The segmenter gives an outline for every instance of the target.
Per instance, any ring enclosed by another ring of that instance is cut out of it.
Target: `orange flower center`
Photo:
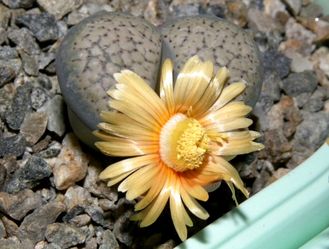
[[[207,152],[208,146],[210,140],[201,124],[196,119],[190,118],[183,114],[179,113],[169,119],[162,129],[160,135],[160,155],[163,162],[169,167],[180,172],[197,168],[203,164]]]

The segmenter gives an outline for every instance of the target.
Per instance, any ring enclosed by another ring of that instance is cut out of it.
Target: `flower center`
[[[173,116],[163,127],[160,134],[160,153],[162,161],[175,170],[181,172],[197,168],[203,163],[208,148],[209,138],[206,133],[205,130],[197,120],[188,117],[180,113]]]

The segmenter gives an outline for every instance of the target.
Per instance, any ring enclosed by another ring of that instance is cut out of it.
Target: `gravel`
[[[329,50],[326,46],[329,39],[329,18],[323,17],[321,8],[315,4],[300,0],[287,0],[211,1],[207,4],[203,1],[155,1],[59,0],[55,1],[41,0],[0,0],[0,249],[24,248],[29,249],[93,248],[109,249],[143,248],[170,249],[179,243],[167,209],[157,222],[149,228],[140,228],[130,218],[134,211],[134,202],[127,201],[115,188],[109,188],[97,178],[101,170],[110,163],[108,159],[79,142],[70,127],[62,94],[59,88],[55,66],[55,56],[63,38],[68,30],[84,19],[101,10],[125,12],[141,17],[158,26],[178,16],[206,14],[224,18],[247,30],[248,35],[254,38],[260,51],[263,68],[263,84],[260,97],[251,116],[254,121],[254,126],[263,135],[260,139],[266,146],[263,151],[235,158],[232,163],[236,166],[251,193],[255,194],[296,167],[322,145],[329,133]],[[205,206],[213,220],[234,207],[229,194],[223,186],[212,193]],[[189,231],[191,235],[211,222],[195,220],[194,225]],[[75,53],[63,53],[62,63],[76,57]],[[141,62],[132,64],[143,71],[147,77],[151,78]],[[148,69],[152,71],[159,61],[154,57]],[[156,42],[151,49],[160,52]],[[96,71],[90,70],[87,77],[95,75]],[[80,80],[88,79],[75,72]],[[99,32],[91,28],[90,33]],[[112,41],[108,36],[104,41]],[[155,34],[154,40],[160,40]],[[90,50],[94,46],[88,43]],[[84,62],[90,60],[84,56]],[[130,44],[122,43],[124,47]],[[172,30],[178,33],[183,31]]]

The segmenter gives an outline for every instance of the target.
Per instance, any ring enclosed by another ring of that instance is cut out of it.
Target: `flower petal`
[[[155,176],[153,182],[155,183],[157,183],[152,185],[147,193],[135,206],[135,211],[138,211],[143,209],[149,205],[156,197],[160,192],[162,188],[163,188],[166,181],[167,176],[166,171],[169,170],[159,164],[160,171],[159,174]]]
[[[172,183],[170,199],[169,204],[170,202],[170,211],[174,226],[179,236],[182,241],[186,240],[187,236],[187,229],[185,223],[184,217],[184,213],[186,213],[186,211],[183,205],[180,194],[180,188],[179,179],[177,178],[173,179]]]
[[[186,189],[191,196],[196,199],[203,201],[207,201],[209,197],[208,192],[201,186],[197,183],[194,182],[198,179],[198,174],[193,174],[185,173],[185,176],[180,178],[182,179],[181,180],[182,188]]]
[[[252,110],[252,108],[239,101],[235,101],[226,105],[220,109],[216,111],[207,114],[207,115],[200,119],[200,123],[205,126],[210,125],[213,123],[217,123],[221,122],[222,123],[227,121],[231,121],[245,116]]]
[[[238,83],[233,83],[230,85],[224,88],[219,97],[212,107],[209,109],[207,113],[213,112],[218,110],[242,93],[246,87],[246,84],[242,82],[236,82]]]
[[[123,181],[121,183],[118,187],[118,190],[122,192],[126,192],[127,191],[133,193],[134,188],[136,190],[140,187],[149,186],[150,181],[151,183],[154,181],[151,181],[152,177],[158,172],[158,167],[155,167],[158,165],[152,164],[151,164],[139,169],[133,173]],[[131,200],[135,198],[128,198],[128,192],[127,195],[127,199]],[[146,192],[145,190],[142,194]]]
[[[161,127],[155,118],[151,115],[145,111],[145,109],[140,108],[132,104],[132,102],[125,101],[111,100],[110,99],[109,105],[111,108],[116,110],[141,123],[145,126],[149,128],[153,131],[158,132],[161,130]]]
[[[104,180],[116,177],[120,175],[140,168],[150,164],[153,163],[157,163],[158,159],[158,155],[156,154],[151,154],[149,155],[145,155],[131,158],[120,161],[109,166],[104,170],[100,173],[99,178],[102,180]]]
[[[222,132],[233,131],[239,129],[243,129],[248,127],[254,122],[250,119],[246,118],[237,118],[232,120],[223,122],[218,122],[216,121],[211,124],[212,125],[208,125],[204,126],[207,128],[207,134],[212,134],[218,132]]]
[[[211,82],[213,74],[213,63],[209,61],[204,62],[200,62],[192,67],[186,69],[186,71],[179,73],[176,83],[174,92],[175,96],[175,102],[177,106],[177,111],[184,112],[195,105],[200,99],[205,92]],[[185,91],[181,93],[177,91]]]
[[[156,110],[164,115],[168,115],[168,113],[164,103],[161,99],[155,92],[140,76],[133,72],[129,70],[123,70],[119,73],[115,73],[114,76],[117,82],[128,86],[134,89],[135,92],[142,98],[151,103]]]
[[[136,142],[131,140],[112,137],[111,141],[100,141],[95,143],[95,145],[100,151],[106,155],[113,156],[123,157],[132,156],[136,156],[150,154],[157,153],[158,149],[158,146],[153,144],[141,143]]]
[[[166,59],[162,65],[160,81],[160,94],[161,100],[162,98],[165,103],[167,108],[170,116],[174,113],[175,107],[174,97],[173,86],[173,65],[171,61],[172,60]]]
[[[116,111],[103,111],[100,113],[100,117],[103,121],[113,125],[124,126],[128,125],[132,127],[135,127],[135,129],[145,130],[146,131],[151,132],[151,134],[156,134],[154,131],[153,127],[150,128],[142,123],[139,122],[131,118],[124,114],[120,113]]]
[[[187,86],[190,81],[191,75],[190,73],[194,66],[199,64],[200,62],[198,56],[193,56],[185,63],[182,69],[179,73],[176,80],[174,90],[174,97],[176,106],[181,105],[182,105],[186,91]]]
[[[126,139],[137,141],[141,141],[151,143],[157,143],[159,139],[159,135],[155,133],[146,130],[137,126],[132,125],[128,124],[122,125],[115,125],[107,123],[100,123],[97,127],[103,131],[97,131],[93,132],[94,135],[99,138],[105,141],[111,141],[114,136],[117,138]]]
[[[191,212],[196,216],[201,219],[206,220],[209,216],[208,212],[192,197],[190,196],[192,195],[188,194],[189,190],[187,189],[186,191],[182,186],[181,191],[181,196],[182,198],[184,203]]]
[[[154,223],[159,216],[163,210],[168,200],[170,195],[170,191],[172,187],[172,178],[175,177],[173,173],[174,172],[169,171],[170,173],[167,177],[166,183],[165,184],[161,190],[159,194],[145,210],[145,215],[142,219],[141,223],[140,224],[141,227],[145,227],[150,225]]]
[[[107,92],[109,96],[118,101],[121,101],[132,106],[136,109],[136,112],[140,112],[140,110],[144,110],[144,115],[150,116],[149,117],[154,119],[159,125],[161,125],[168,119],[168,115],[163,115],[166,114],[162,112],[160,108],[155,105],[157,104],[150,104],[150,99],[147,99],[142,97],[137,93],[136,93],[135,89],[131,87],[128,85],[121,84],[117,84],[115,85],[116,89],[112,89]]]
[[[261,144],[252,141],[260,135],[260,134],[256,132],[245,130],[247,131],[238,131],[222,133],[212,134],[212,140],[214,141],[211,147],[211,153],[216,155],[227,156],[232,156],[258,151],[265,147]]]
[[[223,67],[218,70],[218,71],[216,75],[211,81],[208,85],[207,89],[204,92],[199,101],[196,102],[193,107],[192,113],[191,117],[199,118],[207,112],[211,106],[213,106],[216,101],[220,95],[221,92],[229,75],[227,67]]]
[[[245,187],[237,171],[232,165],[222,158],[217,156],[213,158],[214,159],[217,166],[220,171],[223,172],[223,178],[229,186],[232,192],[232,197],[236,202],[236,197],[234,191],[234,187],[232,190],[232,186],[229,184],[232,183],[233,183],[237,189],[238,188],[247,198],[249,195],[249,193]]]

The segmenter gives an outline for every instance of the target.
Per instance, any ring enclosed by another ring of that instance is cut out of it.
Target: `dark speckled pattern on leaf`
[[[211,60],[215,66],[215,72],[220,67],[226,66],[230,72],[230,78],[229,82],[234,82],[242,79],[247,82],[247,87],[243,97],[244,101],[252,106],[256,103],[261,87],[261,80],[262,70],[258,50],[253,40],[251,35],[237,26],[224,20],[215,17],[205,16],[188,17],[180,18],[167,24],[162,27],[162,32],[164,43],[162,60],[166,57],[171,57],[174,62],[176,75],[189,57],[197,55],[204,60]]]

